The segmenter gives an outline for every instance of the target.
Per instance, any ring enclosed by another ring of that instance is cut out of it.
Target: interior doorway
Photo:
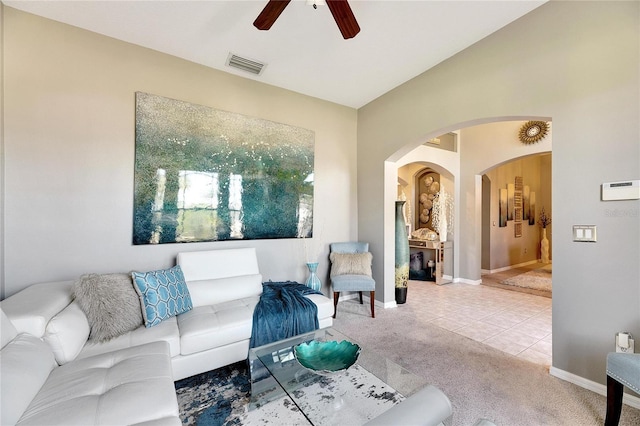
[[[454,228],[455,260],[453,283],[448,285],[481,284],[487,275],[482,273],[502,268],[517,272],[516,268],[537,269],[540,254],[538,236],[541,232],[537,223],[541,207],[551,216],[551,156],[552,134],[535,144],[523,144],[518,138],[518,131],[526,122],[519,118],[511,120],[488,120],[483,123],[466,123],[457,130],[459,149],[450,158],[435,150],[424,152],[424,144],[385,164],[385,200],[392,204],[395,200],[400,167],[410,161],[431,167],[436,170],[445,164],[453,182],[455,198],[455,223]],[[550,364],[551,350],[551,309],[552,299],[531,293],[512,291],[500,291],[509,301],[502,312],[477,312],[471,324],[464,325],[456,323],[456,319],[443,317],[432,320],[438,325],[510,353],[539,355],[544,363]],[[523,192],[528,187],[528,202],[531,203],[531,192],[535,192],[535,209],[528,208],[527,218],[518,216],[519,226],[515,226],[515,217],[509,218],[507,210],[509,203],[505,202],[505,221],[500,227],[500,191],[509,194],[511,184]],[[392,225],[392,216],[385,213],[385,291],[388,271],[393,271],[387,264],[393,265],[393,240],[387,237],[387,220]],[[469,306],[459,306],[467,312],[479,301],[470,299]],[[515,248],[503,243],[516,240]],[[499,324],[486,324],[499,317]],[[491,292],[499,291],[487,286],[481,286]],[[539,177],[540,169],[545,169],[544,177]],[[547,227],[548,235],[551,239],[551,228]],[[413,157],[417,153],[423,157]],[[531,262],[531,266],[521,264]]]
[[[454,188],[452,192],[455,204],[454,233],[452,237],[454,254],[453,281],[474,284],[481,284],[483,242],[482,233],[482,175],[496,166],[509,162],[514,159],[542,153],[550,153],[552,145],[552,132],[535,144],[524,144],[518,138],[519,130],[529,120],[546,120],[551,128],[550,118],[540,117],[501,117],[476,120],[445,128],[439,131],[426,134],[423,140],[410,143],[390,157],[384,164],[384,224],[383,228],[384,300],[385,306],[393,306],[394,284],[394,255],[395,251],[394,230],[394,207],[397,197],[398,167],[414,162],[421,162],[432,165],[435,170],[445,170],[451,173]],[[442,134],[454,132],[458,135],[457,148],[455,152],[427,146],[426,142]]]
[[[484,171],[482,175],[482,271],[491,271],[510,266],[519,266],[543,257],[539,243],[542,237],[540,222],[540,215],[550,217],[552,213],[551,178],[552,156],[549,151],[515,158]],[[549,237],[551,232],[551,223],[545,225]],[[550,245],[548,254],[551,258],[552,245]]]
[[[552,214],[551,193],[552,154],[547,152],[517,158],[495,166],[482,174],[482,284],[551,298],[552,268],[551,264],[553,247],[550,218]]]
[[[393,206],[398,193],[399,167],[412,162],[446,170],[451,173],[455,206],[454,232],[452,238],[454,246],[454,263],[452,284],[428,287],[445,292],[461,288],[470,289],[487,288],[484,292],[472,291],[477,300],[463,299],[457,313],[444,308],[439,318],[431,320],[437,325],[509,353],[537,357],[546,365],[551,364],[551,299],[525,293],[497,290],[488,286],[467,286],[471,284],[481,285],[484,271],[491,271],[492,262],[505,257],[491,248],[503,238],[526,239],[526,249],[505,249],[509,267],[538,257],[538,242],[532,243],[538,230],[537,222],[538,210],[533,214],[534,220],[532,224],[522,218],[516,231],[515,220],[505,218],[506,226],[499,227],[499,196],[498,186],[503,185],[502,179],[512,179],[514,187],[527,186],[536,192],[539,208],[543,203],[550,214],[551,176],[541,184],[528,165],[522,166],[513,177],[492,176],[492,170],[515,160],[539,156],[538,161],[547,154],[550,171],[552,138],[551,133],[535,144],[524,144],[518,138],[518,132],[529,118],[523,117],[489,119],[461,124],[455,132],[459,136],[457,152],[448,153],[435,149],[425,150],[425,142],[412,149],[406,147],[385,161],[384,278],[386,294],[393,294],[393,265],[394,259],[393,220]],[[489,300],[488,294],[495,296],[498,292],[498,300]],[[492,232],[494,221],[501,232]],[[488,304],[494,304],[493,311],[486,311]],[[425,136],[425,141],[440,133]],[[486,259],[483,252],[494,253]],[[461,301],[460,294],[451,300]],[[548,196],[549,204],[541,199]],[[385,302],[390,304],[389,297],[385,296]],[[548,184],[548,191],[541,189]],[[515,176],[523,177],[516,182]],[[508,183],[505,188],[509,196]],[[435,307],[432,312],[439,312]]]

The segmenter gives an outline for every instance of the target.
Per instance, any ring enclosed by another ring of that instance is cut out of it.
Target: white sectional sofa
[[[72,281],[33,285],[0,302],[2,310],[1,395],[2,424],[176,424],[180,424],[173,381],[221,367],[247,358],[252,327],[253,312],[262,291],[262,277],[259,272],[255,248],[180,253],[177,258],[191,297],[194,308],[147,329],[144,325],[110,340],[98,343],[88,340],[90,328],[87,318],[73,298]],[[321,328],[332,326],[333,305],[330,299],[321,295],[308,295],[318,308],[318,320]]]

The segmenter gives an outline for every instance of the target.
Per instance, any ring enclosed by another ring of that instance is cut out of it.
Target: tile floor
[[[420,305],[422,320],[483,343],[510,354],[546,366],[550,366],[552,357],[552,315],[550,298],[487,286],[455,283],[438,286],[433,283],[418,281],[410,281],[408,295],[412,304]]]

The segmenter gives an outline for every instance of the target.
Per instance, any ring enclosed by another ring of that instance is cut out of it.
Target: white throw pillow
[[[44,341],[50,345],[59,366],[75,359],[87,341],[90,333],[90,326],[87,318],[77,302],[73,302],[62,311],[50,320],[45,330]]]
[[[330,260],[332,263],[330,276],[332,277],[342,275],[365,275],[371,278],[372,274],[371,264],[372,266],[372,255],[370,252],[360,253],[342,253],[332,252],[330,255]]]

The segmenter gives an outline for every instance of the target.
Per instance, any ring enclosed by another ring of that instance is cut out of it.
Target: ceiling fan
[[[335,20],[337,25],[341,32],[344,39],[354,38],[359,33],[360,28],[350,7],[347,0],[325,0],[328,7]],[[253,25],[260,30],[269,30],[274,23],[290,2],[292,0],[270,0],[254,22]],[[314,8],[316,7],[314,2]]]

